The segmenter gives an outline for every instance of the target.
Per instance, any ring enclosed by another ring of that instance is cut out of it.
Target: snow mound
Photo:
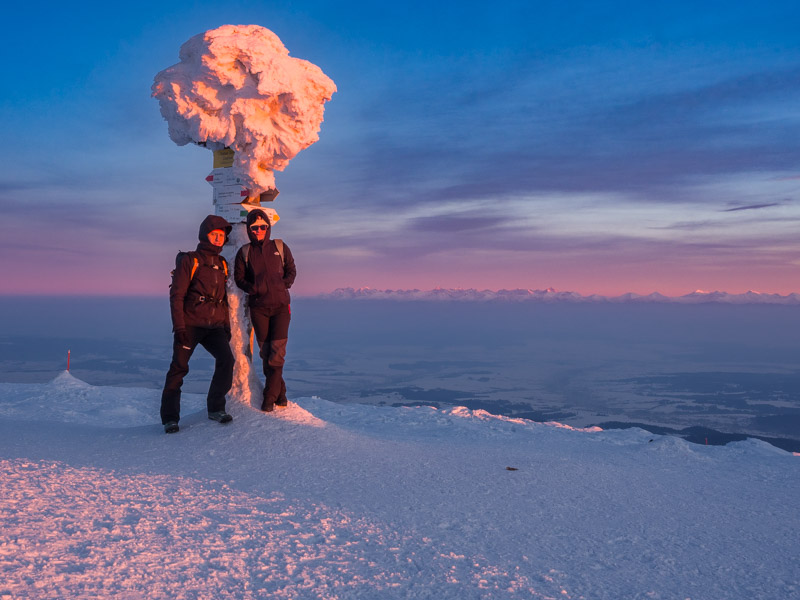
[[[25,421],[40,421],[72,423],[111,428],[121,428],[159,424],[160,390],[137,388],[117,388],[93,386],[76,378],[65,370],[47,384],[22,384],[0,383],[0,417]],[[182,397],[182,413],[187,414],[206,409],[205,395],[184,393]]]
[[[274,416],[284,421],[294,424],[312,427],[326,427],[326,422],[313,414],[295,402],[289,402],[287,409],[276,409]]]
[[[230,147],[235,151],[234,173],[243,179],[253,195],[275,188],[274,170],[283,170],[295,155],[318,140],[318,133],[323,119],[324,105],[336,90],[334,82],[312,63],[292,57],[276,34],[258,25],[226,25],[192,37],[180,48],[180,62],[158,73],[152,87],[152,95],[159,100],[161,113],[168,123],[170,137],[176,144],[201,143],[214,150]]]
[[[333,403],[317,397],[296,399],[298,403],[317,418],[331,424],[368,435],[385,438],[424,439],[435,439],[444,437],[452,439],[478,439],[489,440],[493,438],[505,439],[515,436],[522,438],[533,435],[558,434],[558,429],[586,433],[595,433],[604,431],[598,427],[581,429],[555,422],[543,423],[493,414],[481,409],[472,410],[463,406],[441,409],[428,406],[410,406],[398,407]],[[636,429],[632,435],[619,431],[605,432],[614,437],[639,440],[645,432]]]
[[[56,376],[50,383],[50,386],[55,389],[81,389],[85,390],[91,388],[91,385],[75,377],[68,371],[63,371]]]

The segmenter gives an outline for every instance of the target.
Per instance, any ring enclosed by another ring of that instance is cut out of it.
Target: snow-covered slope
[[[566,598],[771,599],[800,597],[800,510],[800,459],[759,441],[748,441],[723,447],[699,446],[637,430],[613,431],[583,430],[500,417],[464,409],[398,408],[333,404],[317,398],[300,398],[284,411],[266,415],[245,405],[228,406],[236,419],[227,426],[206,420],[203,396],[185,395],[180,434],[165,436],[158,421],[159,392],[153,390],[92,387],[64,373],[47,385],[0,384],[0,598]]]

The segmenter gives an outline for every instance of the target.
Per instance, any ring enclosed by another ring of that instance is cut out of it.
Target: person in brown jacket
[[[200,343],[215,359],[215,368],[207,396],[208,418],[225,424],[233,419],[225,410],[225,396],[232,386],[234,359],[229,343],[231,337],[226,288],[228,271],[227,263],[220,253],[232,227],[224,218],[210,214],[200,225],[196,251],[178,254],[170,288],[170,305],[174,336],[172,360],[167,375],[161,399],[161,418],[167,434],[179,431],[181,386],[184,378],[189,371],[188,364],[196,346]]]

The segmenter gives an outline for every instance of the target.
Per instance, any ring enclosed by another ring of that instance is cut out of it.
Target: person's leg
[[[250,307],[250,316],[254,331],[256,343],[262,363],[262,369],[268,382],[271,371],[268,362],[268,352],[267,354],[268,344],[267,340],[270,330],[270,313],[264,309],[255,309]],[[267,410],[267,388],[266,384],[263,393],[263,400],[261,410]]]
[[[210,385],[207,398],[207,408],[209,413],[223,411],[225,407],[225,396],[232,387],[234,359],[224,328],[207,329],[199,342],[215,359],[215,368]]]
[[[260,356],[263,362],[263,373],[268,376],[265,354],[262,350],[270,332],[270,312],[264,309],[254,309],[251,307],[250,312],[250,316],[254,331],[256,344],[258,348]]]
[[[187,334],[191,342],[189,350],[175,339],[173,341],[173,353],[171,363],[165,379],[165,384],[162,392],[160,413],[162,424],[179,421],[180,411],[181,385],[189,369],[188,363],[197,344],[194,328],[187,328]]]
[[[270,320],[270,329],[267,341],[269,346],[263,349],[268,350],[268,357],[266,362],[270,370],[265,386],[265,398],[275,404],[281,397],[281,393],[285,398],[285,383],[282,376],[283,367],[285,363],[285,359],[290,319],[290,313],[288,307],[282,307]]]

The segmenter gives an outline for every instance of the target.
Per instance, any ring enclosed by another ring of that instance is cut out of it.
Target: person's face
[[[266,235],[266,231],[269,226],[263,219],[259,218],[249,227],[258,241],[263,241]]]
[[[225,232],[220,229],[215,229],[208,233],[208,238],[210,243],[216,246],[220,247],[224,245],[225,239]]]

